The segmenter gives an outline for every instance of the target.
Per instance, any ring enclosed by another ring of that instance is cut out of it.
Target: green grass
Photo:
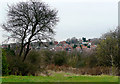
[[[83,75],[85,76],[81,75],[80,77],[80,75],[78,76],[74,74],[68,73],[60,72],[58,73],[54,73],[50,76],[49,77],[47,76],[14,76],[16,75],[4,76],[2,78],[2,82],[118,82],[118,77],[116,76],[109,76],[105,75],[97,76],[91,76],[85,75],[87,76]]]

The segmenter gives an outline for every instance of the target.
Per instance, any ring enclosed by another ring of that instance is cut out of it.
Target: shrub
[[[54,63],[54,59],[53,58],[55,53],[53,51],[45,50],[41,50],[40,52],[42,60],[44,63],[45,64],[47,65],[50,64]]]
[[[67,54],[65,51],[59,51],[60,52],[56,52],[54,55],[54,64],[57,65],[62,66],[62,65],[66,64],[66,60]]]
[[[72,53],[68,53],[67,56],[67,64],[72,67],[76,67],[77,62],[78,60],[77,56],[73,51]]]
[[[8,67],[7,63],[6,65],[5,65],[6,61],[8,62],[9,66],[10,71],[11,70],[10,74],[15,75],[35,75],[36,72],[40,70],[40,65],[41,61],[40,63],[41,58],[40,60],[41,57],[39,53],[39,52],[33,50],[32,49],[28,55],[27,60],[26,58],[25,62],[22,62],[22,59],[16,55],[14,54],[12,53],[14,52],[10,52],[11,50],[10,51],[6,50],[6,54],[7,60],[6,59],[5,63],[3,63],[6,67]],[[5,59],[4,56],[3,59]]]
[[[86,66],[86,67],[93,68],[91,67],[96,67],[98,62],[97,59],[97,58],[94,53],[84,59]]]
[[[6,54],[7,54],[7,50],[6,49],[2,49],[2,75],[9,75],[10,70],[9,70],[8,66],[9,68],[9,65],[7,61]]]

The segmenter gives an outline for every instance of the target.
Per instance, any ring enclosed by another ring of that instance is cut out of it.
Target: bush
[[[6,55],[8,50],[4,49],[2,49],[2,75],[9,75],[10,70],[9,70],[8,66],[9,68],[9,65],[7,61]]]
[[[14,51],[9,49],[5,49],[2,54],[3,54],[3,60],[2,58],[3,62],[3,74],[7,74],[8,76],[8,74],[15,75],[38,75],[40,71],[41,72],[46,71],[45,68],[48,66],[46,65],[52,63],[52,61],[50,61],[54,58],[51,58],[52,52],[47,50],[35,51],[37,50],[31,50],[28,55],[25,61],[23,63],[22,60],[23,55],[22,57],[18,57],[18,55],[15,55]]]
[[[67,56],[67,64],[72,67],[76,67],[77,61],[78,63],[78,58],[75,52],[71,52],[73,53],[68,53]]]
[[[58,51],[60,52],[55,52],[54,57],[54,64],[57,65],[61,66],[65,64],[66,64],[66,60],[67,54],[65,51]]]
[[[95,51],[96,52],[95,50],[92,54],[88,55],[89,56],[84,59],[86,66],[87,67],[92,68],[97,66],[98,62],[96,55]]]
[[[45,50],[41,50],[40,52],[42,60],[44,63],[45,64],[47,65],[50,64],[54,63],[54,59],[53,58],[55,53],[53,51]]]
[[[33,50],[31,50],[28,55],[25,61],[23,63],[22,61],[19,57],[13,58],[15,60],[12,60],[12,64],[11,65],[14,70],[13,69],[13,74],[21,75],[19,74],[24,75],[39,75],[35,73],[38,72],[41,70],[43,70],[44,66],[43,68],[44,65],[41,65],[44,63],[41,63],[42,57],[40,53],[40,52]]]
[[[39,52],[35,51],[30,51],[30,53],[29,53],[27,58],[24,63],[23,61],[22,63],[22,59],[16,55],[15,55],[13,50],[8,49],[4,49],[2,55],[3,53],[2,57],[3,55],[2,62],[3,60],[2,66],[3,64],[3,74],[8,75],[8,74],[17,75],[35,75],[35,74],[40,68],[40,63],[39,65],[40,61],[40,56]]]

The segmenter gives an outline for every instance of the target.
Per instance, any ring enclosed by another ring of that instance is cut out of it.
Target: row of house
[[[44,49],[48,49],[52,51],[69,51],[67,52],[75,51],[80,52],[85,51],[89,51],[96,48],[98,46],[94,45],[91,45],[92,43],[89,38],[87,41],[86,38],[83,38],[81,42],[75,43],[74,42],[70,43],[69,41],[63,41],[57,42],[59,41],[47,42],[42,43],[38,42],[35,42],[31,43],[30,48],[33,49],[39,50]],[[12,43],[10,44],[4,44],[3,43],[2,48],[14,48],[20,46],[20,43]]]
[[[89,50],[88,51],[96,48],[98,46],[94,45],[91,45],[91,41],[86,42],[88,41],[84,42],[86,41],[82,41],[82,43],[75,44],[73,43],[69,44],[69,43],[65,41],[63,41],[59,42],[56,46],[56,48],[55,46],[53,50],[56,51],[69,51],[67,52],[76,51],[81,52],[85,50]]]

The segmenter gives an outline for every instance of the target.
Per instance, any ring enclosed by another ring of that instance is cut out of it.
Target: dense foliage
[[[9,64],[8,64],[6,56],[8,54],[6,52],[10,50],[8,50],[2,49],[2,75],[9,75],[10,70],[9,70],[8,66],[9,68]]]

